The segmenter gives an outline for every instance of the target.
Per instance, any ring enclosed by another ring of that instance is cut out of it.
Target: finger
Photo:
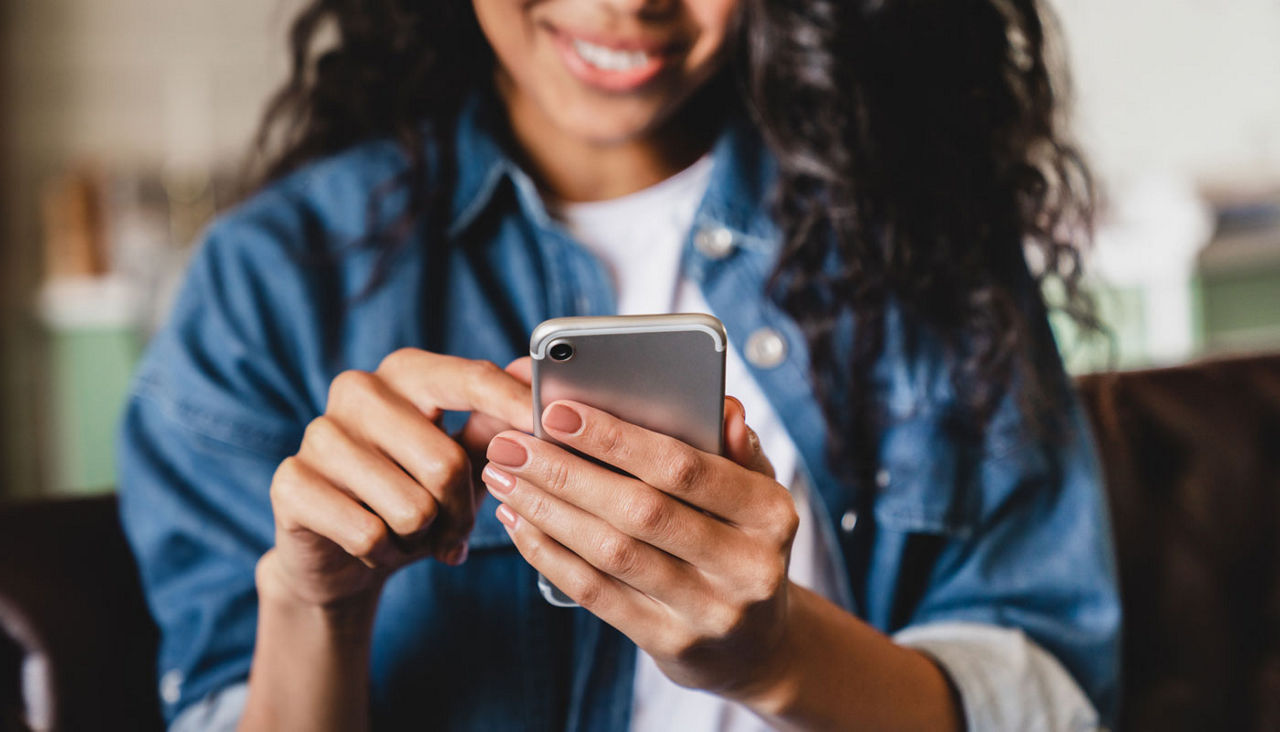
[[[703,581],[697,570],[688,564],[640,540],[622,533],[608,523],[546,492],[527,480],[518,478],[491,464],[484,469],[484,480],[493,496],[512,509],[521,517],[602,572],[667,605],[687,608],[695,605],[689,601]]]
[[[307,531],[327,539],[369,567],[396,567],[408,558],[396,549],[390,540],[390,532],[384,522],[302,460],[292,457],[282,462],[273,479],[271,487],[273,511],[278,528],[287,531]]]
[[[514,360],[505,367],[504,370],[522,383],[529,385],[532,383],[532,357],[525,356]]]
[[[372,445],[397,465],[397,472],[408,473],[417,484],[414,491],[430,493],[439,509],[432,538],[433,544],[442,555],[455,550],[459,552],[475,521],[476,497],[472,489],[470,461],[464,449],[411,403],[380,379],[374,377],[368,385],[357,409],[343,409],[332,416],[356,441]],[[359,483],[359,475],[351,479]]]
[[[504,432],[491,443],[488,455],[501,469],[602,520],[617,530],[705,570],[718,571],[722,562],[733,555],[733,548],[743,540],[740,533],[726,524],[642,482],[573,455],[554,444],[515,432]]]
[[[745,422],[745,410],[740,401],[732,397],[726,397],[725,414],[725,438],[726,456],[739,465],[772,478],[777,478],[773,466],[764,453],[757,435]]]
[[[472,414],[458,435],[458,439],[467,450],[469,454],[476,455],[482,454],[495,435],[515,426],[489,415],[477,412]],[[512,361],[504,370],[522,384],[531,384],[532,378],[531,366],[532,359],[526,356]]]
[[[383,455],[352,439],[334,419],[321,417],[312,421],[308,428],[299,457],[337,487],[364,504],[386,524],[408,550],[417,550],[426,546],[428,530],[439,515],[439,505],[434,496]]]
[[[387,356],[379,366],[377,373],[423,412],[433,418],[438,417],[442,410],[477,412],[499,419],[517,429],[533,432],[531,387],[489,361],[467,359],[414,349],[400,349]]]
[[[497,508],[497,516],[503,524],[519,552],[532,567],[543,574],[550,582],[581,606],[626,635],[639,645],[645,646],[652,635],[666,624],[665,612],[657,602],[622,582],[603,573],[553,539],[503,504]]]
[[[567,446],[625,471],[651,486],[735,524],[749,525],[762,519],[761,508],[773,503],[776,484],[761,475],[744,469],[729,459],[700,451],[676,439],[620,420],[607,413],[580,403],[562,400],[554,402],[543,412],[542,422],[548,433]]]

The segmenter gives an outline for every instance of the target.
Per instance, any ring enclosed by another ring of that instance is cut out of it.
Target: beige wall
[[[1079,93],[1079,133],[1104,175],[1126,177],[1161,173],[1196,179],[1218,179],[1248,176],[1280,177],[1280,2],[1273,0],[1051,0],[1062,19]]]
[[[7,98],[0,119],[0,160],[4,163],[0,223],[4,255],[0,317],[1,376],[0,467],[4,472],[0,493],[27,493],[48,482],[48,462],[42,458],[48,383],[39,330],[30,305],[40,272],[37,190],[51,173],[74,161],[89,160],[113,166],[140,167],[168,164],[191,168],[239,159],[269,90],[282,78],[285,59],[283,42],[293,0],[8,0],[0,42],[0,67]]]

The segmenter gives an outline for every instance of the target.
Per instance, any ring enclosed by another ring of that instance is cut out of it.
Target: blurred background
[[[298,0],[0,0],[0,495],[6,497],[109,491],[114,479],[112,432],[134,362],[165,309],[192,242],[211,215],[230,202],[259,113],[285,69],[284,34]],[[1096,249],[1090,254],[1090,282],[1114,336],[1114,348],[1078,346],[1072,329],[1060,323],[1059,336],[1073,372],[1141,368],[1247,351],[1280,351],[1280,1],[1128,0],[1055,0],[1078,96],[1073,115],[1076,133],[1095,168],[1105,197]]]

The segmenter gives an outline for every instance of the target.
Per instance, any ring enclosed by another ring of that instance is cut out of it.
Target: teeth
[[[580,57],[589,64],[597,68],[608,71],[627,71],[647,64],[650,60],[650,56],[642,51],[620,51],[588,43],[574,38],[572,43],[575,50]]]

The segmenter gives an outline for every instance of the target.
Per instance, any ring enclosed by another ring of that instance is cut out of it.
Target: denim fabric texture
[[[164,711],[170,719],[194,702],[248,676],[256,626],[255,562],[274,542],[269,486],[278,463],[297,450],[307,423],[324,411],[330,380],[345,368],[371,370],[395,348],[417,347],[504,364],[527,353],[529,332],[546,317],[611,314],[615,302],[607,272],[549,216],[531,179],[503,152],[493,102],[477,99],[461,114],[453,140],[457,172],[447,228],[451,246],[431,250],[419,234],[391,255],[381,285],[365,293],[380,255],[359,245],[371,194],[404,168],[405,158],[389,140],[363,144],[283,178],[213,223],[195,255],[168,324],[153,340],[136,376],[119,437],[121,513],[162,638],[159,663]],[[981,441],[955,433],[955,395],[942,349],[896,310],[891,315],[873,394],[889,415],[879,443],[881,469],[875,485],[849,487],[835,480],[825,455],[826,427],[813,391],[804,339],[797,326],[762,293],[778,252],[778,235],[767,210],[775,163],[750,125],[733,121],[715,144],[713,177],[686,243],[683,273],[697,283],[739,350],[763,327],[785,339],[786,359],[751,371],[799,449],[804,470],[847,570],[847,608],[886,633],[938,622],[976,623],[1018,629],[1061,662],[1108,722],[1117,702],[1120,615],[1110,531],[1097,460],[1086,422],[1073,402],[1067,441],[1038,439],[1009,396]],[[372,656],[372,713],[382,727],[416,723],[442,729],[624,729],[629,719],[636,648],[622,635],[583,610],[552,608],[537,593],[534,572],[514,549],[487,497],[472,536],[470,560],[457,569],[429,560],[406,567],[387,581],[376,618]],[[734,243],[726,257],[708,257],[693,242],[706,229],[726,230]],[[466,415],[450,413],[444,426],[456,430]]]

